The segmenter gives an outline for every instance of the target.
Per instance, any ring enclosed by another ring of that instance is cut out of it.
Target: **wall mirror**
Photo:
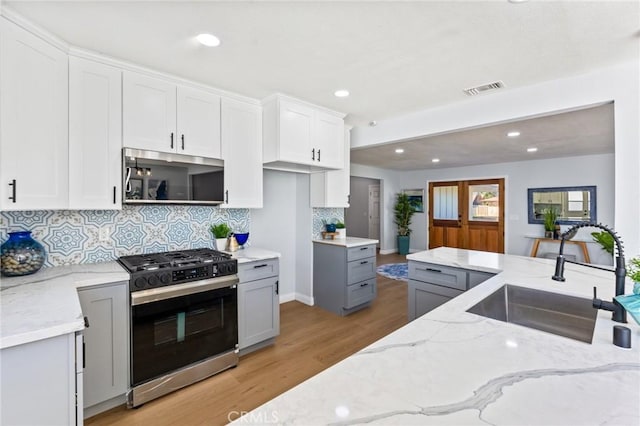
[[[572,225],[581,222],[586,222],[597,223],[596,210],[596,186],[579,186],[575,187],[528,188],[528,223],[533,224],[544,224],[544,210],[548,208],[555,209],[558,215],[557,223],[561,224]]]

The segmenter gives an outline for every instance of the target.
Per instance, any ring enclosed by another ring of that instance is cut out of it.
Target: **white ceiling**
[[[347,114],[347,123],[359,125],[466,99],[462,89],[502,79],[508,90],[548,80],[576,75],[605,65],[638,59],[640,38],[640,1],[531,1],[515,4],[505,0],[483,1],[345,1],[337,2],[315,1],[195,1],[5,1],[4,5],[74,45],[258,99],[276,92],[288,94]],[[211,32],[222,40],[221,46],[211,49],[198,45],[193,37],[202,32]],[[351,92],[350,98],[334,98],[333,91],[343,88]]]

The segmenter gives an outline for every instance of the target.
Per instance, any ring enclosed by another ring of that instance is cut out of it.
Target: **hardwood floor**
[[[295,301],[281,304],[281,332],[274,345],[242,357],[237,367],[150,402],[136,409],[117,408],[85,420],[86,425],[94,426],[117,425],[214,425],[225,424],[239,416],[238,412],[250,411],[397,329],[407,323],[407,282],[390,279],[377,275],[378,295],[372,306],[345,317],[341,317],[316,307],[311,307]],[[377,256],[378,264],[406,262],[405,256],[393,254]]]

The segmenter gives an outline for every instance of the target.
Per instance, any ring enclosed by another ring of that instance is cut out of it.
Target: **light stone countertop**
[[[65,266],[42,269],[34,274],[20,277],[1,277],[0,282],[0,349],[83,330],[84,326],[84,319],[77,292],[78,288],[129,280],[129,274],[116,261],[108,262]]]
[[[362,238],[358,237],[348,237],[341,239],[336,239],[338,238],[332,240],[328,239],[314,239],[312,243],[318,243],[339,246],[347,247],[348,248],[362,246],[366,245],[377,244],[379,241],[375,239]]]
[[[591,298],[593,285],[598,286],[599,298],[610,300],[614,292],[614,274],[567,263],[564,283],[552,281],[555,260],[442,248],[408,255],[409,260],[497,273],[493,277],[245,415],[235,424],[347,424],[458,425],[473,424],[512,425],[516,424],[557,425],[598,424],[639,425],[640,420],[640,328],[630,317],[627,325],[632,331],[632,349],[624,349],[612,345],[612,321],[610,312],[599,311],[592,345],[535,330],[482,317],[465,311],[506,283]],[[626,293],[631,293],[630,282]]]
[[[84,317],[81,309],[77,292],[78,288],[119,282],[129,280],[129,274],[116,261],[99,263],[82,264],[48,268],[44,268],[34,274],[20,277],[1,277],[0,282],[0,349],[83,330],[84,326]],[[232,257],[237,259],[239,264],[243,263],[281,257],[279,253],[264,249],[248,247],[232,253]]]
[[[233,258],[237,259],[239,264],[251,262],[276,258],[280,258],[281,257],[280,253],[260,248],[252,247],[246,247],[233,252],[225,251],[225,253],[231,254]]]

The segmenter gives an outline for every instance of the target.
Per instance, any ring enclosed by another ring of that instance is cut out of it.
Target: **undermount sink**
[[[506,284],[466,311],[482,316],[547,332],[585,342],[591,344],[598,310],[593,308],[591,299],[587,299]]]

